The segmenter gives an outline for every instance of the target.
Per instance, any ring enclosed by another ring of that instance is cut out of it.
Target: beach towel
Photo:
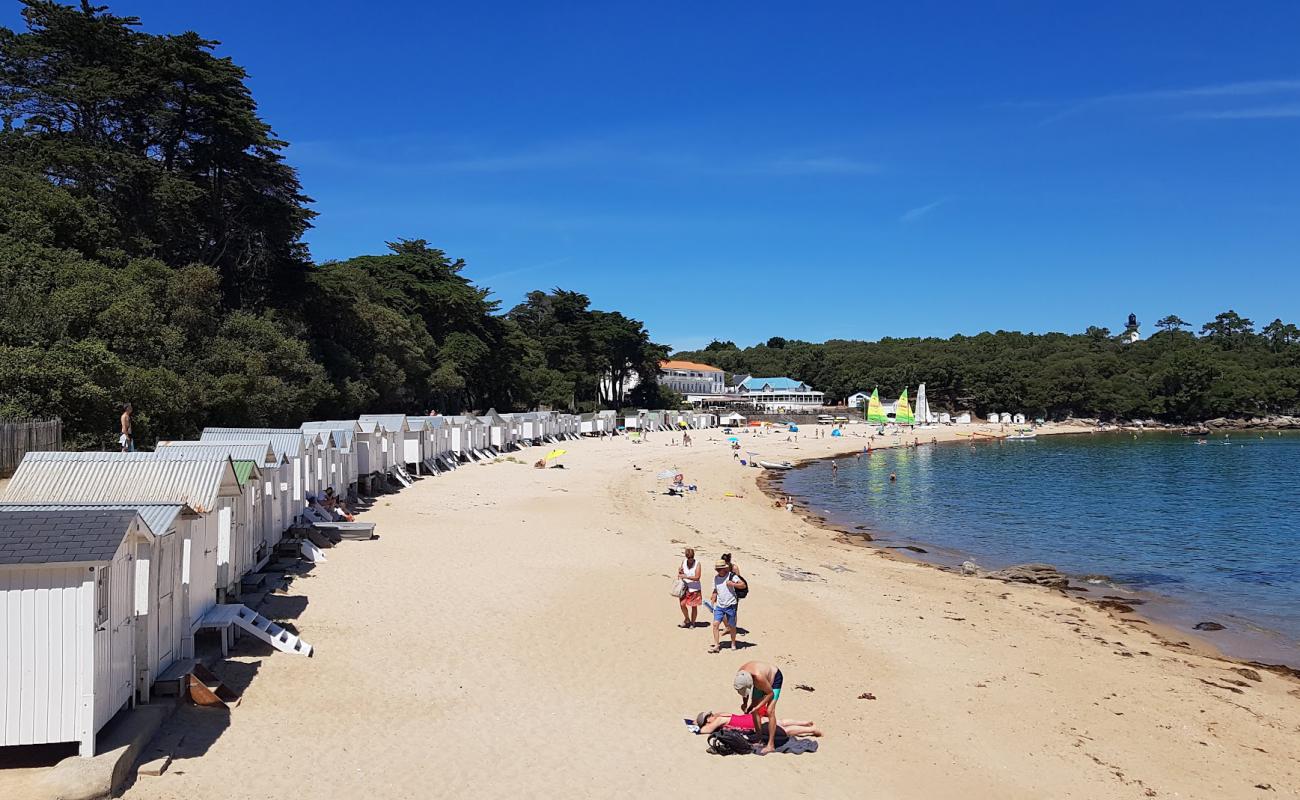
[[[817,752],[819,743],[814,739],[789,737],[782,729],[778,727],[776,742],[773,752],[795,755]],[[740,731],[730,731],[747,737],[751,747],[750,752],[757,755],[760,748],[766,744],[766,734],[757,732],[746,734]],[[687,729],[691,734],[699,734],[700,730],[693,719],[683,719]],[[713,752],[713,737],[723,731],[718,731],[710,735],[710,743],[709,752]]]

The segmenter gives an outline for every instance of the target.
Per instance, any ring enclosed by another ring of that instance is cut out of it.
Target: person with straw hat
[[[737,616],[738,598],[735,591],[746,586],[744,579],[734,573],[729,562],[725,560],[720,560],[715,563],[715,575],[711,601],[714,617],[712,628],[713,642],[709,653],[720,653],[720,623],[725,622],[731,638],[731,647],[733,651],[737,648]]]

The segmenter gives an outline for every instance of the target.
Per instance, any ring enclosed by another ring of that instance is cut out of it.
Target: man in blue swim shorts
[[[734,574],[729,563],[720,560],[715,563],[715,576],[711,600],[714,616],[712,628],[713,644],[708,652],[715,653],[720,652],[720,623],[725,622],[731,638],[731,649],[736,650],[738,596],[737,598],[735,591],[746,586],[744,579]]]

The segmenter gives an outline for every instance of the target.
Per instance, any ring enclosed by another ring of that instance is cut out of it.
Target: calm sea
[[[839,458],[835,476],[826,460],[787,473],[784,489],[807,500],[811,509],[835,522],[866,525],[883,545],[917,544],[928,552],[918,557],[951,564],[968,558],[989,569],[1024,562],[1046,562],[1076,576],[1106,575],[1112,583],[1152,598],[1144,612],[1187,629],[1203,620],[1223,624],[1227,630],[1204,635],[1235,655],[1300,666],[1300,460],[1300,434],[1220,434],[1201,446],[1191,437],[1147,433],[1042,437],[1034,441],[946,445],[876,451],[870,456]]]

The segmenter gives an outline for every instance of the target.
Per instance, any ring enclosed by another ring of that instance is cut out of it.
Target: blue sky
[[[1300,3],[1123,2],[1119,3],[482,3],[388,2],[360,11],[348,3],[122,0],[113,11],[140,15],[148,31],[198,30],[249,71],[262,114],[283,138],[320,215],[308,241],[319,260],[382,251],[385,239],[422,237],[469,262],[467,273],[509,306],[530,289],[563,286],[646,321],[655,339],[688,348],[722,337],[745,344],[774,335],[811,340],[967,333],[988,329],[1079,331],[1091,323],[1118,328],[1131,310],[1148,325],[1171,311],[1198,325],[1228,306],[1260,322],[1300,317]],[[929,286],[923,299],[904,290]]]

